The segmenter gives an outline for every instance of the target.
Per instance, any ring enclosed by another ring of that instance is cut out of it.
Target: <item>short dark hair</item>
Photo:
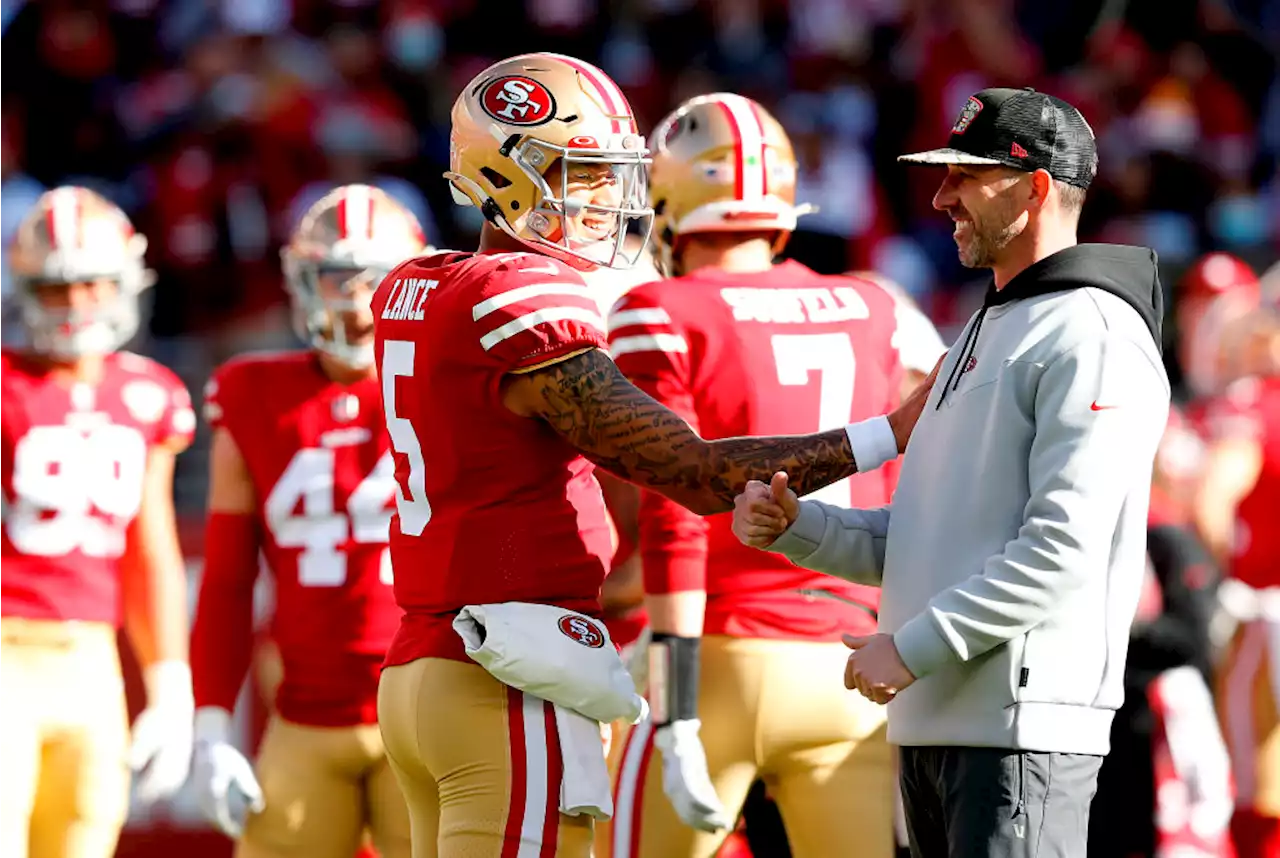
[[[1067,213],[1073,215],[1078,219],[1082,210],[1087,190],[1082,187],[1058,180],[1054,180],[1060,199],[1061,208]]]

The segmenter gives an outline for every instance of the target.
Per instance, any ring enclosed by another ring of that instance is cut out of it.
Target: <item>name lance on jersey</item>
[[[732,307],[735,321],[770,323],[831,323],[870,318],[870,311],[860,294],[853,287],[809,287],[788,289],[774,288],[725,288],[720,290],[720,296]]]
[[[382,320],[409,320],[422,321],[424,317],[423,306],[430,291],[438,285],[438,281],[419,278],[397,278],[393,284],[393,291],[388,299],[381,316]]]

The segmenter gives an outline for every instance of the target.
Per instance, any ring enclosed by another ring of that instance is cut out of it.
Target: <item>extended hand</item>
[[[759,481],[749,481],[744,491],[735,498],[733,531],[743,544],[760,549],[766,549],[795,521],[799,513],[799,500],[795,493],[788,488],[788,477],[784,472],[777,472],[768,486]]]
[[[865,697],[878,704],[886,704],[901,691],[913,683],[916,678],[901,660],[892,636],[887,634],[877,634],[857,637],[845,634],[842,640],[853,652],[848,659],[845,672],[845,686],[850,690],[856,689]]]
[[[916,424],[922,413],[926,402],[946,355],[944,354],[938,361],[932,371],[900,405],[892,412],[887,417],[897,443],[899,453],[905,452],[908,442]]]

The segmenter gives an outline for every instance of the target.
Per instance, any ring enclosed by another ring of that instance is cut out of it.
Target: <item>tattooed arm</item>
[[[797,494],[806,494],[855,473],[857,468],[844,428],[806,436],[746,437],[707,441],[697,435],[684,420],[631,384],[604,351],[593,349],[568,359],[524,374],[510,376],[503,400],[516,414],[541,418],[589,459],[617,476],[658,492],[703,516],[732,509],[735,496],[753,479],[768,482],[774,472],[786,471]]]

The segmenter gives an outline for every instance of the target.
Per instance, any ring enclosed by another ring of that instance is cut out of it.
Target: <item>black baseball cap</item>
[[[1002,165],[1029,172],[1044,168],[1054,179],[1087,189],[1096,174],[1097,166],[1096,140],[1090,126],[1075,107],[1063,100],[1028,88],[988,88],[970,96],[953,126],[947,147],[899,156],[898,161],[922,164],[949,164]]]

